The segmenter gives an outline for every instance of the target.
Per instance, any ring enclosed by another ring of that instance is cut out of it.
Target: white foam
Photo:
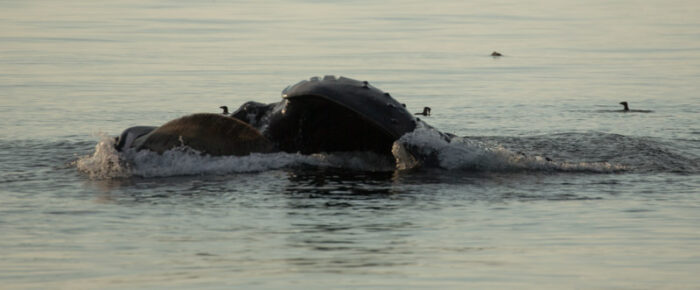
[[[95,148],[95,152],[91,155],[82,157],[75,162],[77,169],[89,175],[91,179],[100,179],[121,178],[134,176],[145,177],[160,177],[190,175],[219,175],[235,173],[257,172],[306,165],[311,166],[341,168],[368,171],[389,171],[393,169],[393,164],[391,160],[370,152],[345,152],[329,154],[320,154],[304,155],[296,153],[271,153],[265,154],[255,153],[245,156],[214,156],[206,155],[187,147],[181,146],[160,154],[146,150],[138,151],[130,149],[123,152],[117,152],[114,148],[114,139],[104,135]]]
[[[610,172],[624,170],[624,166],[614,165],[604,162],[565,162],[553,161],[541,156],[529,156],[513,152],[498,145],[487,145],[483,143],[465,138],[456,137],[448,140],[435,129],[424,125],[419,125],[414,131],[406,134],[396,141],[392,151],[396,159],[398,169],[405,169],[412,168],[420,161],[421,157],[433,159],[431,163],[434,163],[441,168],[451,170],[498,171],[570,171]],[[407,156],[404,148],[411,148],[412,152],[417,153],[417,160]]]
[[[101,139],[95,147],[95,152],[91,155],[84,156],[75,161],[74,163],[78,170],[89,175],[91,179],[104,179],[126,177],[131,176],[129,167],[120,160],[119,154],[114,147],[115,141],[113,137],[110,137],[105,134],[100,134]]]
[[[256,153],[245,156],[208,156],[187,147],[181,146],[160,154],[146,150],[138,151],[131,149],[118,153],[114,148],[114,138],[102,134],[93,154],[79,158],[75,163],[78,170],[88,175],[92,179],[103,179],[122,178],[134,176],[145,177],[160,177],[190,175],[220,175],[234,173],[256,172],[301,166],[328,167],[367,171],[387,171],[413,168],[423,160],[412,158],[430,156],[433,166],[449,170],[488,171],[502,172],[519,171],[588,172],[615,172],[627,169],[625,167],[604,162],[578,162],[552,161],[540,156],[519,154],[497,145],[492,146],[466,138],[457,137],[450,139],[431,127],[420,125],[416,130],[403,136],[395,142],[393,150],[395,161],[370,152],[350,152],[304,155],[296,153]],[[411,155],[404,147],[410,147]]]

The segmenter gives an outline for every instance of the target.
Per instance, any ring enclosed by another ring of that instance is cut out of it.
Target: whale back
[[[413,131],[417,125],[413,116],[406,110],[405,106],[394,99],[390,94],[376,88],[367,82],[343,77],[326,76],[322,78],[314,77],[309,80],[305,80],[286,88],[282,93],[282,98],[293,102],[295,99],[314,98],[321,98],[341,106],[355,113],[372,123],[395,139],[397,139],[406,133]]]
[[[219,114],[200,113],[186,116],[173,120],[155,129],[147,135],[140,137],[134,145],[137,150],[146,149],[160,153],[183,145],[207,154],[215,156],[230,155],[242,156],[252,153],[265,153],[275,151],[275,146],[256,129],[237,119]]]
[[[132,144],[118,148],[146,149],[160,153],[184,145],[207,154],[216,155],[246,155],[252,153],[281,151],[306,154],[326,152],[370,151],[390,156],[393,143],[403,135],[414,130],[418,121],[397,101],[388,94],[365,82],[342,77],[327,76],[303,81],[288,87],[282,93],[282,102],[267,104],[249,101],[230,116],[219,114],[196,114],[175,119],[157,128],[149,127],[137,127],[128,129],[123,135],[130,138],[119,138],[126,140],[133,140]]]

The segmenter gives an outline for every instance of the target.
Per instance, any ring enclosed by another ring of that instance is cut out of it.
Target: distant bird
[[[223,110],[222,114],[225,115],[229,115],[228,107],[226,106],[220,106],[219,108],[223,109]]]
[[[618,103],[624,106],[624,109],[622,109],[626,112],[630,111],[628,104],[628,102],[625,101]]]
[[[626,112],[637,113],[651,113],[654,111],[650,110],[634,110],[630,109],[627,101],[623,101],[623,102],[618,103],[624,106],[622,112],[628,113]]]
[[[417,115],[430,116],[431,112],[431,108],[429,107],[424,107],[423,112],[415,113],[415,115]]]
[[[502,54],[496,51],[493,51],[491,54],[492,57],[498,57],[502,56]]]

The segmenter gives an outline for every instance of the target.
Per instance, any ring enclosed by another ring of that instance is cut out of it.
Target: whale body
[[[367,151],[390,156],[394,142],[407,133],[414,131],[421,120],[415,117],[400,103],[389,94],[366,82],[343,77],[326,76],[322,78],[314,77],[283,89],[281,102],[267,104],[251,101],[244,104],[230,115],[202,113],[186,116],[170,121],[160,126],[139,126],[128,128],[117,138],[115,148],[119,151],[130,150],[148,150],[161,153],[179,146],[186,146],[204,153],[216,156],[227,155],[243,156],[254,153],[285,152],[307,154],[328,152]]]

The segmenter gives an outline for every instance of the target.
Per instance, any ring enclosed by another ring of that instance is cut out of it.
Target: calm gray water
[[[685,289],[700,288],[700,27],[700,2],[683,0],[615,1],[300,1],[184,1],[180,0],[100,1],[9,1],[0,1],[0,213],[0,288],[116,288],[273,288],[326,289],[330,288]],[[187,113],[217,112],[220,105],[235,107],[248,100],[279,101],[281,89],[303,79],[328,73],[370,81],[416,111],[431,105],[434,114],[424,120],[438,129],[465,137],[453,144],[434,143],[426,133],[409,136],[439,150],[442,168],[406,171],[363,154],[300,155],[278,154],[215,158],[184,153],[119,155],[111,150],[109,138],[134,125],[158,125]],[[619,101],[628,101],[633,109],[652,111],[621,113]],[[129,167],[113,166],[118,158],[128,160]],[[489,56],[495,49],[505,56]]]

